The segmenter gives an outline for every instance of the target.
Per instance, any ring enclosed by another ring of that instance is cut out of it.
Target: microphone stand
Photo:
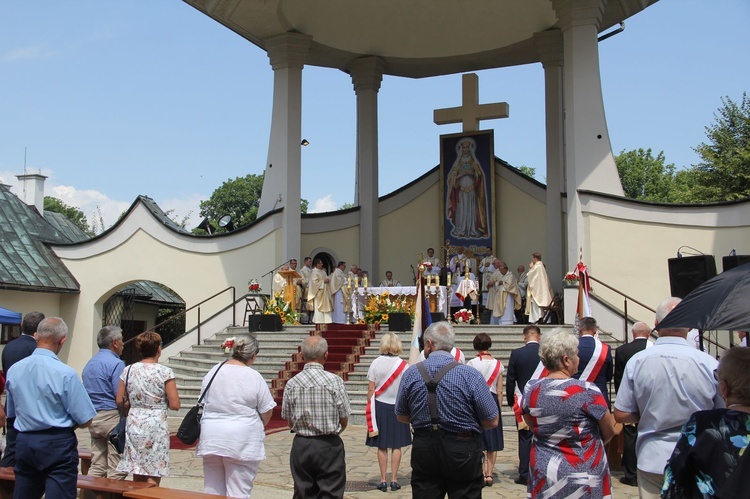
[[[417,283],[417,278],[415,270],[413,265],[410,264],[411,269],[413,274],[413,281],[416,286]]]
[[[262,275],[260,279],[264,278],[264,277],[269,275],[272,274],[285,265],[289,264],[292,260],[293,259],[290,259],[286,261],[279,265]],[[271,276],[270,287],[270,292],[269,294],[272,298],[273,294],[273,276]]]

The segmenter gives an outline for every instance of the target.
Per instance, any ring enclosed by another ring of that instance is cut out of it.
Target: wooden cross
[[[462,75],[462,105],[457,107],[434,110],[434,123],[439,125],[462,122],[463,132],[468,132],[479,131],[479,120],[500,119],[509,117],[509,106],[506,102],[487,104],[478,104],[478,76],[474,73],[471,73]]]

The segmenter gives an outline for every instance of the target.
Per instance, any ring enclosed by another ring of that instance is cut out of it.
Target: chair
[[[245,312],[244,314],[243,327],[247,325],[249,320],[249,317],[253,315],[262,314],[265,304],[265,298],[261,295],[245,295],[246,305]]]
[[[551,302],[547,307],[541,307],[543,314],[542,318],[538,323],[545,324],[563,324],[563,318],[562,297],[559,293],[555,293]]]

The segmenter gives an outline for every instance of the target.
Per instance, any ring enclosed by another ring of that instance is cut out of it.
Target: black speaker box
[[[440,312],[435,312],[431,313],[431,319],[432,323],[444,321],[446,320],[444,313]]]
[[[668,259],[669,274],[671,295],[675,297],[683,298],[694,289],[701,284],[711,278],[716,276],[716,267],[714,255],[699,255],[686,257],[672,258]]]
[[[389,331],[407,331],[411,330],[411,319],[409,314],[405,313],[389,313],[388,323]]]
[[[731,270],[736,267],[750,262],[750,255],[735,255],[731,256],[722,256],[722,267],[723,271]]]
[[[282,329],[281,319],[279,315],[275,314],[256,314],[248,317],[249,327],[248,325],[249,332],[264,331],[281,331]]]

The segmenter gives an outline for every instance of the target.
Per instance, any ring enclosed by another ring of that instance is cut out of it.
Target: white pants
[[[253,483],[259,468],[260,461],[243,461],[227,457],[209,455],[203,457],[204,484],[204,493],[240,498],[249,498],[253,487]]]
[[[659,499],[661,496],[661,490],[664,483],[664,476],[661,474],[647,472],[637,469],[637,474],[639,494],[639,499]]]

